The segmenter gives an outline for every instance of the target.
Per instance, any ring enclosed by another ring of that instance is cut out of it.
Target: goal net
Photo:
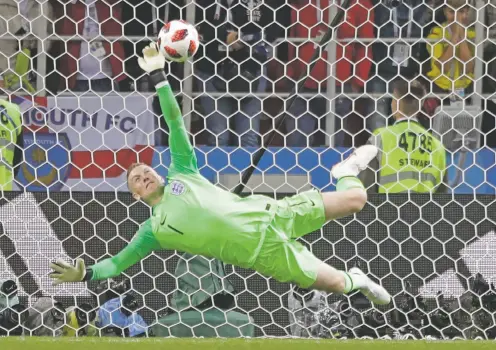
[[[477,0],[319,0],[133,1],[101,0],[57,1],[13,0],[0,2],[0,84],[2,97],[18,105],[22,114],[23,161],[16,167],[13,191],[4,191],[0,204],[0,335],[209,337],[422,338],[454,339],[496,338],[496,291],[492,284],[496,275],[495,133],[496,49],[496,2]],[[150,208],[134,200],[126,185],[126,169],[134,162],[145,162],[165,176],[170,162],[167,128],[149,78],[138,68],[137,57],[164,24],[175,18],[197,25],[202,44],[194,59],[184,64],[169,63],[166,67],[194,145],[202,175],[227,190],[234,190],[260,147],[267,148],[241,195],[256,193],[281,198],[312,188],[330,192],[336,187],[329,170],[354,148],[365,144],[377,128],[394,127],[392,82],[399,79],[422,84],[427,92],[415,120],[446,147],[446,193],[371,193],[366,207],[358,214],[334,221],[300,239],[318,258],[343,271],[358,266],[394,295],[394,302],[385,307],[374,307],[359,293],[342,296],[304,290],[216,260],[168,250],[154,252],[119,277],[109,281],[51,286],[48,263],[59,258],[71,261],[82,257],[88,266],[116,254],[131,241],[138,228],[151,214]],[[339,12],[345,13],[310,73],[310,58]],[[296,99],[287,103],[293,87],[304,79]],[[279,124],[271,144],[263,142]],[[5,139],[2,148],[18,141]]]

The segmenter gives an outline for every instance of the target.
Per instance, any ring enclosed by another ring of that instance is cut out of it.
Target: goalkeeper
[[[55,284],[107,279],[118,275],[147,256],[152,251],[162,249],[176,250],[218,259],[228,264],[251,269],[282,282],[292,282],[303,288],[316,289],[333,293],[346,293],[358,289],[375,304],[388,304],[391,298],[387,291],[373,281],[357,268],[353,268],[347,272],[339,271],[319,260],[295,239],[321,228],[327,221],[352,214],[361,210],[367,201],[366,191],[357,176],[377,154],[377,147],[370,145],[359,148],[346,160],[333,167],[331,173],[337,180],[337,191],[323,193],[313,190],[280,200],[260,195],[254,195],[243,198],[219,188],[200,175],[195,154],[183,122],[181,113],[164,71],[165,57],[157,51],[155,43],[143,49],[143,58],[139,58],[139,66],[148,73],[157,91],[162,111],[169,128],[169,144],[171,156],[167,185],[154,169],[144,164],[134,164],[128,169],[127,182],[134,199],[143,201],[152,207],[152,217],[145,222],[128,245],[116,255],[87,268],[81,258],[77,260],[75,266],[60,260],[50,265],[53,271],[50,275]]]

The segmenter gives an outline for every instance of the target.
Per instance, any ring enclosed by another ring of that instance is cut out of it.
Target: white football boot
[[[385,305],[391,303],[391,295],[387,292],[385,288],[374,282],[362,271],[359,268],[356,267],[349,269],[348,274],[351,275],[360,275],[365,278],[368,282],[366,287],[359,289],[361,293],[367,297],[372,303],[379,305]]]
[[[378,152],[378,147],[371,145],[365,145],[358,148],[347,158],[341,162],[332,167],[331,172],[332,175],[335,179],[339,179],[345,177],[357,177],[360,172],[366,169],[368,164],[377,156]]]

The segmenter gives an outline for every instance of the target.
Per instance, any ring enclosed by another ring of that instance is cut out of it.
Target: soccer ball
[[[192,25],[182,20],[174,20],[165,24],[158,35],[157,46],[162,53],[168,60],[178,62],[184,62],[194,55],[197,51],[199,46],[199,36],[196,28]]]

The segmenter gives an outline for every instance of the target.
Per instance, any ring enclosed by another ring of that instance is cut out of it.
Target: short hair
[[[471,2],[470,0],[446,0],[445,4],[455,10],[457,10],[468,6],[472,3]]]
[[[129,167],[127,171],[126,178],[128,182],[130,174],[136,167],[137,167],[141,165],[144,165],[144,163],[136,162],[138,163],[132,163]]]
[[[393,94],[398,98],[399,103],[398,107],[403,114],[407,116],[413,116],[420,112],[422,108],[422,104],[424,97],[426,93],[424,86],[420,82],[416,81],[408,82],[402,79],[394,82],[393,85]]]

